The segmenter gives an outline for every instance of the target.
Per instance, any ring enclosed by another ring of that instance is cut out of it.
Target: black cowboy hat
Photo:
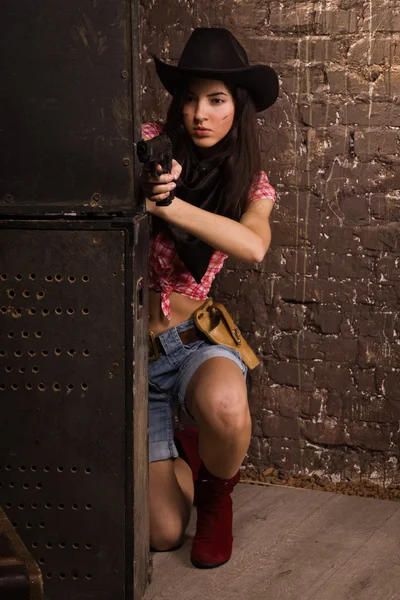
[[[261,112],[274,104],[279,94],[279,82],[277,74],[271,67],[264,65],[258,65],[250,66],[246,52],[230,31],[223,28],[197,28],[192,33],[182,53],[177,66],[169,65],[154,56],[156,71],[162,83],[169,93],[173,96],[177,87],[183,82],[195,77],[219,80],[244,87],[249,91],[253,99],[257,112]]]

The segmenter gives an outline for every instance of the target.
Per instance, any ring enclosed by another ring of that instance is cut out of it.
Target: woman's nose
[[[197,121],[202,121],[206,119],[207,117],[207,113],[205,105],[203,102],[197,102],[194,116]]]

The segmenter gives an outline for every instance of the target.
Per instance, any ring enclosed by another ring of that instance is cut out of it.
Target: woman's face
[[[232,94],[223,82],[214,80],[204,79],[195,79],[189,84],[188,89],[187,98],[183,108],[183,120],[185,128],[191,137],[195,145],[201,148],[209,148],[215,145],[228,134],[233,124],[235,109],[234,100]]]

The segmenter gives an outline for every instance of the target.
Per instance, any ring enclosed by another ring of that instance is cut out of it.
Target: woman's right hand
[[[164,174],[157,177],[152,177],[149,168],[144,167],[140,178],[141,184],[145,197],[152,202],[158,202],[169,197],[170,193],[176,186],[175,182],[180,176],[182,168],[177,161],[173,160],[171,174]],[[161,165],[157,165],[157,171],[159,172],[163,171]]]

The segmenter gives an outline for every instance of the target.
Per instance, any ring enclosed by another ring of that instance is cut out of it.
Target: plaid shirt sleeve
[[[149,140],[161,134],[162,129],[162,126],[156,123],[144,123],[142,126],[142,137],[148,140]]]
[[[262,198],[270,198],[275,204],[276,198],[276,192],[272,185],[270,184],[267,176],[265,172],[261,171],[257,180],[252,185],[249,192],[249,203],[251,203]]]

